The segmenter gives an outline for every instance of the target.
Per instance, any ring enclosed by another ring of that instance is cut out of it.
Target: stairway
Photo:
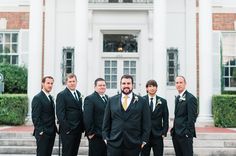
[[[197,156],[236,156],[236,133],[199,133],[197,134],[198,138],[194,138],[194,154]],[[11,132],[1,131],[0,134],[0,156],[35,156],[35,152],[36,148],[35,144],[35,140],[31,133],[27,132]],[[164,150],[164,155],[175,155],[174,152],[171,137],[168,135],[164,142],[165,145]],[[79,151],[79,156],[87,156],[88,147],[88,143],[86,138],[82,138],[81,143],[81,145]],[[59,155],[58,154],[58,135],[55,142],[55,146],[53,150],[53,156]]]

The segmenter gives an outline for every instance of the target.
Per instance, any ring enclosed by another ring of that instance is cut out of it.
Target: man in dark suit
[[[177,76],[175,80],[175,85],[177,90],[179,94],[176,98],[175,101],[175,116],[174,120],[173,127],[171,130],[172,139],[176,155],[177,156],[193,156],[193,137],[196,137],[195,124],[198,113],[197,112],[197,99],[190,93],[186,90],[186,81],[184,77],[182,76]]]
[[[146,84],[146,90],[148,94],[144,97],[144,98],[149,105],[151,114],[151,131],[149,141],[144,147],[142,150],[141,156],[150,156],[151,147],[153,150],[154,156],[162,156],[163,154],[163,150],[164,146],[163,145],[163,138],[166,137],[169,125],[169,113],[167,103],[167,101],[163,98],[156,95],[157,89],[158,86],[156,81],[154,80],[149,80]]]
[[[34,135],[36,139],[37,149],[37,156],[51,156],[54,144],[56,132],[57,130],[55,122],[55,116],[54,103],[52,97],[50,93],[52,89],[54,80],[53,77],[49,76],[45,76],[42,80],[42,91],[35,95],[32,101],[32,119],[34,126],[34,130],[33,135]]]
[[[151,127],[150,110],[145,100],[141,97],[137,95],[132,92],[133,88],[133,77],[129,75],[123,75],[120,82],[121,88],[122,93],[114,96],[109,99],[105,111],[103,125],[103,137],[107,144],[107,156],[138,156],[140,152],[143,147],[148,141]]]
[[[84,130],[83,122],[82,101],[81,93],[77,90],[76,91],[77,82],[77,78],[75,74],[68,74],[66,78],[66,85],[67,87],[57,95],[56,104],[56,112],[59,123],[60,136],[62,141],[62,156],[77,156],[80,143],[81,139],[81,135]]]
[[[105,93],[106,89],[106,83],[104,79],[102,78],[97,78],[94,83],[95,88],[94,86],[95,92],[85,98],[84,103],[84,115],[85,135],[87,136],[89,143],[89,156],[106,156],[107,151],[106,150],[106,145],[102,137],[102,126],[105,108],[107,103],[108,97]]]

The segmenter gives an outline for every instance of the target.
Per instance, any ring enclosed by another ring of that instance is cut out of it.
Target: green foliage
[[[15,65],[7,64],[0,64],[0,73],[2,73],[4,77],[4,89],[5,87],[4,93],[27,93],[27,69],[24,67],[20,67]]]
[[[216,95],[214,96],[213,97],[212,103],[212,107],[214,122],[215,126],[220,127],[236,127],[236,95]]]
[[[236,95],[236,91],[222,91],[222,94],[225,94]]]
[[[28,110],[28,99],[26,94],[4,94],[0,96],[0,124],[9,125],[19,125],[24,124],[25,120]]]

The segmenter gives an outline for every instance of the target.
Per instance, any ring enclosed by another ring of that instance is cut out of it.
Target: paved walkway
[[[236,133],[236,128],[226,128],[210,127],[197,127],[196,130],[197,128],[197,133]],[[3,132],[33,132],[33,126],[28,126],[24,125],[22,126],[0,126],[0,133]]]

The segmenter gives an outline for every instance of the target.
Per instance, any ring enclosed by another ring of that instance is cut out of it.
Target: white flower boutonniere
[[[135,96],[134,98],[134,102],[132,103],[138,102],[139,98],[138,100],[138,96]]]
[[[163,104],[162,103],[161,99],[158,99],[156,103],[156,106],[159,105]]]
[[[80,95],[79,99],[83,99],[84,96],[82,95]]]
[[[185,101],[186,99],[185,94],[179,98],[179,102]]]

